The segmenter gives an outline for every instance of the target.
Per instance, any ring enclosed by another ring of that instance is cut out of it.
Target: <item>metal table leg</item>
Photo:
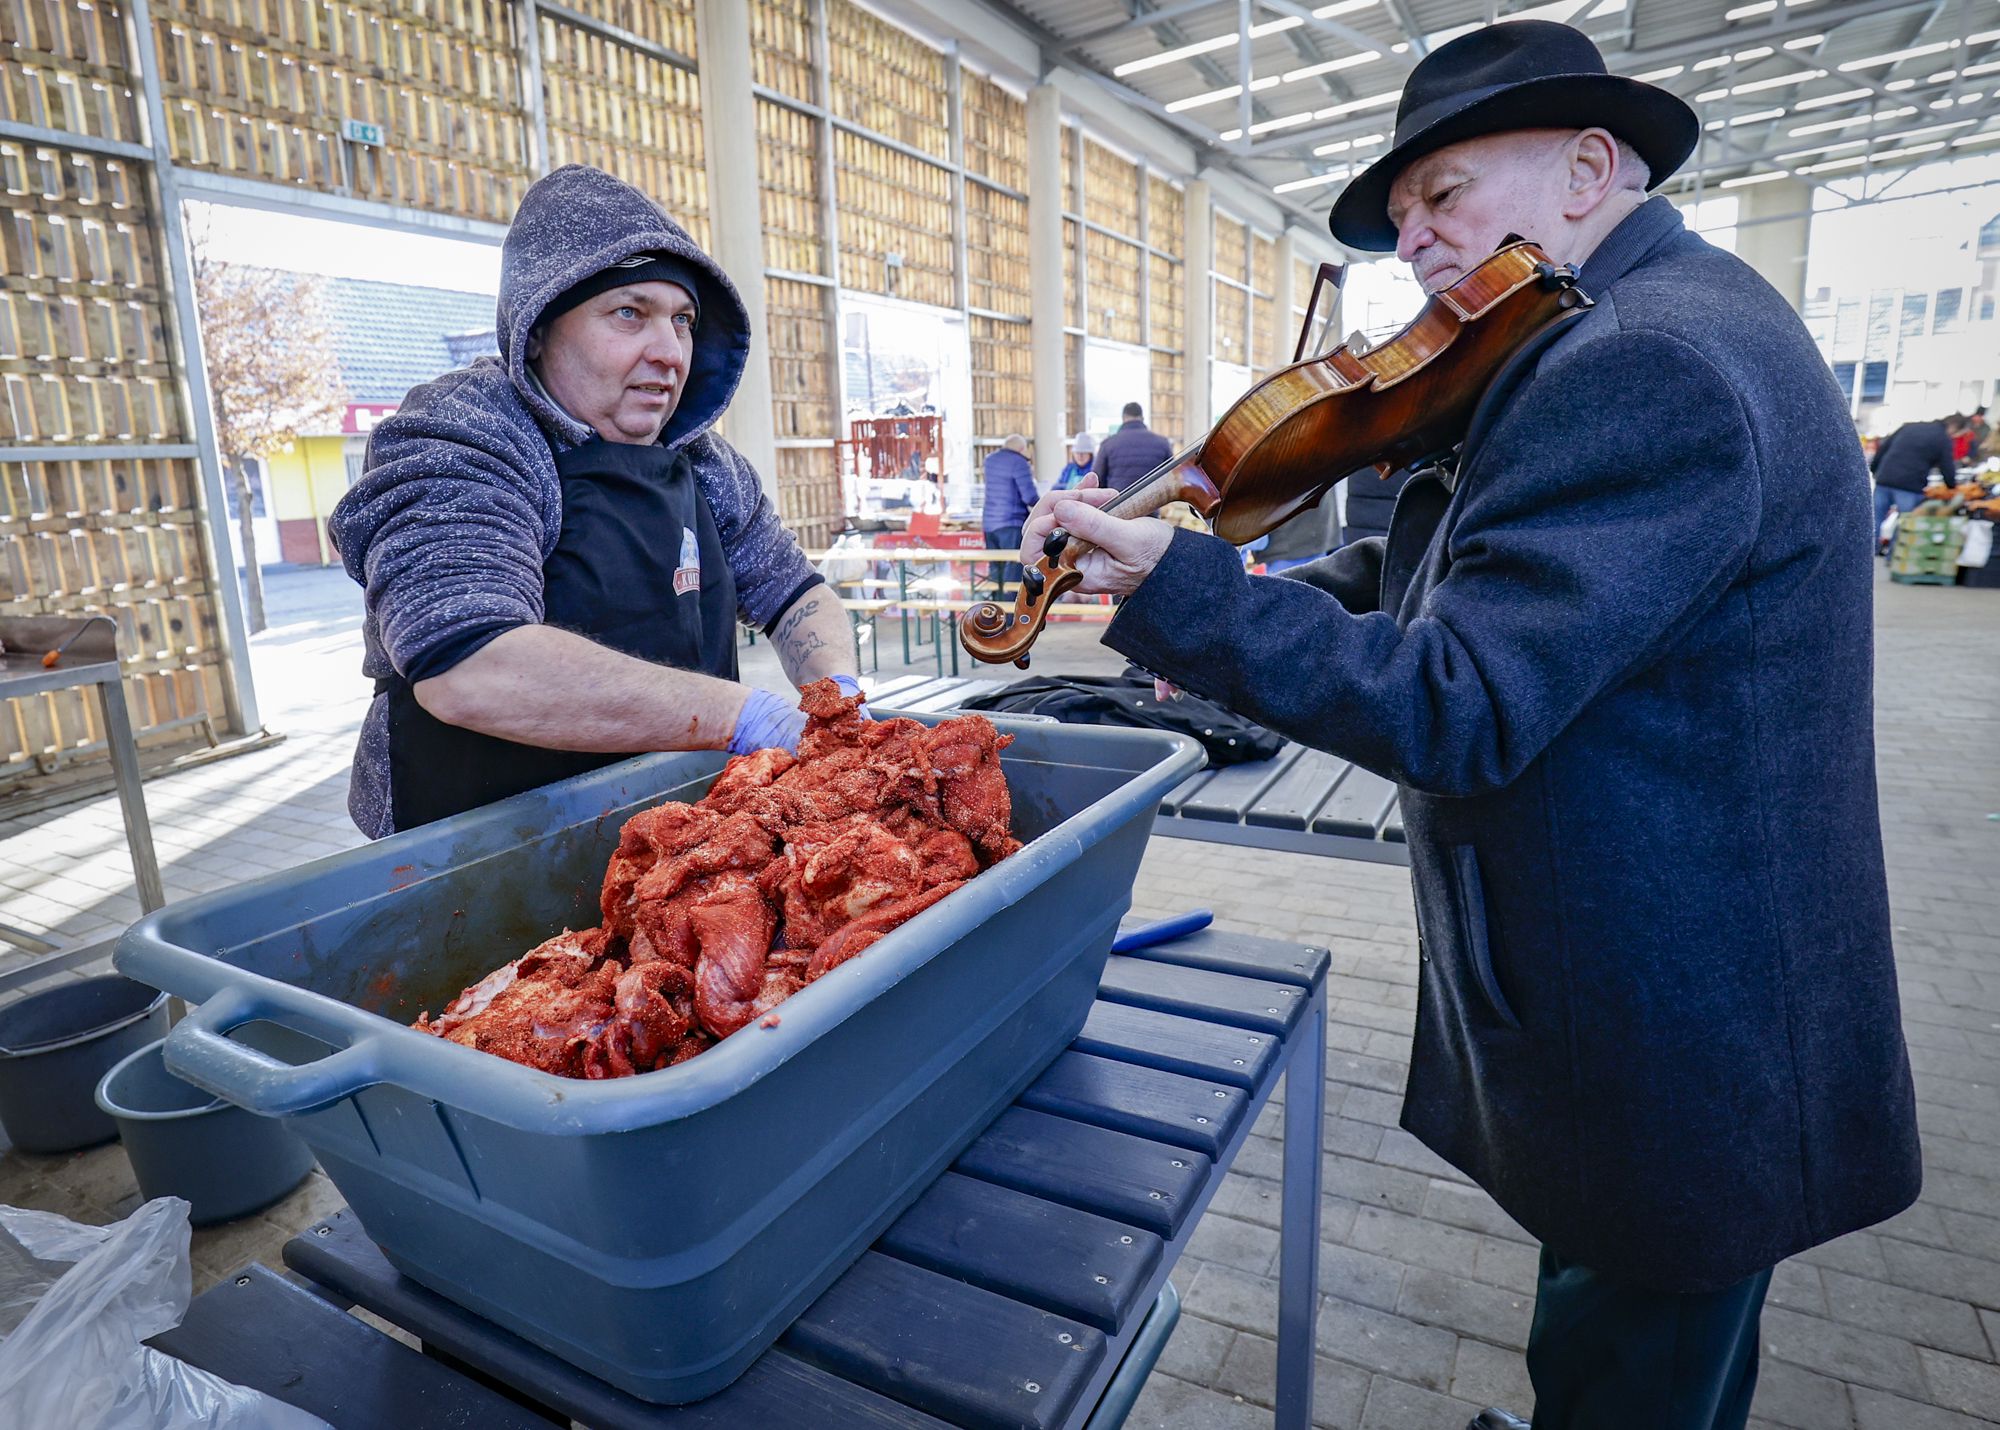
[[[166,902],[144,801],[138,755],[121,682],[107,681],[97,685],[117,791],[123,817],[141,908],[148,913],[163,907]]]
[[[1312,1410],[1317,1300],[1322,1124],[1325,1074],[1326,994],[1322,983],[1304,1012],[1285,1075],[1285,1093],[1280,1275],[1275,1430],[1309,1430]]]

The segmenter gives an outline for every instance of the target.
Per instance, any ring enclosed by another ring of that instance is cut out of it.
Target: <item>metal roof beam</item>
[[[1378,53],[1384,61],[1395,64],[1406,70],[1415,64],[1408,54],[1396,55],[1392,49],[1362,32],[1337,21],[1316,16],[1311,9],[1292,0],[1256,0],[1259,5],[1282,16],[1301,19],[1306,27],[1340,39],[1360,50]]]
[[[1154,25],[1176,21],[1220,5],[1225,0],[1183,0],[1183,3],[1171,4],[1144,15],[1137,15],[1124,21],[1098,28],[1067,39],[1062,42],[1072,46],[1082,46],[1131,33]]]

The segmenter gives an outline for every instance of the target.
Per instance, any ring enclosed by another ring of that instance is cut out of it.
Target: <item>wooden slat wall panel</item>
[[[973,389],[975,461],[980,461],[1007,433],[1033,434],[1033,405],[1029,325],[973,315],[968,319]],[[1033,454],[1039,469],[1061,454]]]
[[[774,434],[779,441],[814,440],[828,443],[817,447],[779,447],[776,476],[780,517],[806,547],[824,547],[843,524],[843,495],[833,446],[840,407],[831,389],[831,328],[827,318],[827,289],[797,280],[772,277],[766,279],[767,326],[773,387]]]
[[[651,196],[705,248],[708,240],[708,199],[698,81],[689,71],[544,15],[541,28],[545,110],[552,167],[571,162],[590,164],[613,173]]]
[[[1183,345],[1185,289],[1185,273],[1183,265],[1154,254],[1149,256],[1149,301],[1151,321],[1150,343],[1155,347],[1179,350]]]
[[[948,93],[943,55],[921,40],[847,0],[828,0],[826,8],[831,72],[829,79],[832,112],[864,127],[942,159],[949,158]]]
[[[1089,328],[1091,335],[1134,344],[1142,342],[1143,331],[1140,312],[1139,275],[1143,252],[1140,248],[1092,230],[1087,233],[1088,261],[1087,273]]]
[[[819,119],[762,99],[756,101],[756,121],[759,134],[758,159],[765,262],[769,268],[825,276],[827,272],[818,147]]]
[[[1215,285],[1214,356],[1217,361],[1240,365],[1249,362],[1246,345],[1247,295],[1240,287],[1216,281]]]
[[[177,356],[170,343],[160,259],[143,167],[89,153],[0,142],[0,384],[0,446],[182,443],[190,440],[178,398]],[[110,615],[119,626],[128,700],[137,733],[149,743],[190,738],[189,723],[222,711],[220,612],[207,577],[198,469],[191,459],[109,461],[82,459],[0,464],[0,615]],[[0,790],[34,777],[40,762],[62,759],[104,738],[93,700],[74,691],[0,704]]]
[[[131,87],[131,63],[126,51],[122,6],[114,0],[87,5],[68,0],[0,0],[0,120],[127,142],[142,142],[138,97]]]
[[[805,0],[750,0],[750,75],[757,83],[810,104],[817,98],[812,91],[812,10]]]
[[[842,490],[833,446],[779,449],[777,456],[778,511],[781,519],[805,549],[825,549],[844,525]]]
[[[1138,236],[1140,170],[1136,165],[1096,142],[1085,139],[1085,217],[1090,221],[1130,237]]]
[[[186,166],[484,220],[507,223],[530,180],[514,6],[504,0],[164,0],[152,12],[172,154]],[[389,141],[381,148],[345,144],[337,135],[344,117],[383,125]]]
[[[1163,178],[1148,175],[1148,242],[1151,247],[1173,258],[1183,257],[1184,231],[1184,196],[1181,190]]]
[[[1244,224],[1218,212],[1214,216],[1214,272],[1228,276],[1240,283],[1247,281],[1247,230]]]
[[[1252,234],[1250,242],[1250,282],[1255,291],[1250,302],[1251,336],[1250,341],[1251,365],[1258,373],[1269,372],[1278,364],[1278,327],[1273,294],[1276,288],[1276,243],[1260,234]]]
[[[1065,408],[1064,431],[1066,435],[1074,435],[1085,428],[1084,353],[1085,338],[1075,334],[1066,334],[1064,341],[1065,380],[1064,385]]]
[[[1065,219],[1063,223],[1063,283],[1064,299],[1063,314],[1065,326],[1075,325],[1078,318],[1078,292],[1077,259],[1082,230],[1074,220]]]
[[[966,184],[968,297],[971,307],[1026,318],[1031,303],[1028,251],[1027,202],[986,186],[974,179]]]
[[[1263,294],[1255,294],[1250,299],[1252,332],[1251,337],[1251,366],[1260,374],[1273,370],[1278,364],[1278,338],[1275,313],[1275,300]]]
[[[952,306],[955,300],[951,180],[946,170],[845,131],[835,132],[837,210],[840,224],[841,280],[843,286],[939,306]],[[901,255],[902,267],[892,270],[884,260],[890,253]]]
[[[563,0],[566,8],[619,29],[691,59],[698,60],[694,0]]]
[[[774,399],[774,435],[779,439],[830,439],[835,437],[839,406],[831,389],[831,355],[823,287],[794,280],[766,278],[767,331],[771,356]]]
[[[1026,130],[1025,103],[1000,85],[973,71],[965,70],[961,81],[964,135],[964,161],[968,170],[1020,192],[1027,189]]]
[[[1148,411],[1148,425],[1178,447],[1185,438],[1185,366],[1182,354],[1156,351],[1151,354],[1151,405]]]
[[[810,9],[805,0],[752,0],[753,79],[759,84],[802,101],[811,102],[815,99],[811,60],[812,50]]]

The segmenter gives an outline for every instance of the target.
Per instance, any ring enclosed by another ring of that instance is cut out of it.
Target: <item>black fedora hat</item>
[[[1578,29],[1549,21],[1523,20],[1488,25],[1440,47],[1412,69],[1399,104],[1392,148],[1346,187],[1332,208],[1328,222],[1334,237],[1353,248],[1370,251],[1394,249],[1398,235],[1387,215],[1389,188],[1410,163],[1450,144],[1489,134],[1532,128],[1602,128],[1633,147],[1649,167],[1652,187],[1664,181],[1692,152],[1699,137],[1699,121],[1686,102],[1662,88],[1608,73],[1596,45]]]

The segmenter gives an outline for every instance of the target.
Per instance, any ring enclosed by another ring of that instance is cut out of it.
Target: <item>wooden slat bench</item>
[[[1288,744],[1269,760],[1202,770],[1163,797],[1153,831],[1160,835],[1407,866],[1409,858],[1395,787],[1389,780],[1324,752]],[[903,676],[867,686],[871,703],[884,709],[939,713],[1006,683],[988,678]]]

